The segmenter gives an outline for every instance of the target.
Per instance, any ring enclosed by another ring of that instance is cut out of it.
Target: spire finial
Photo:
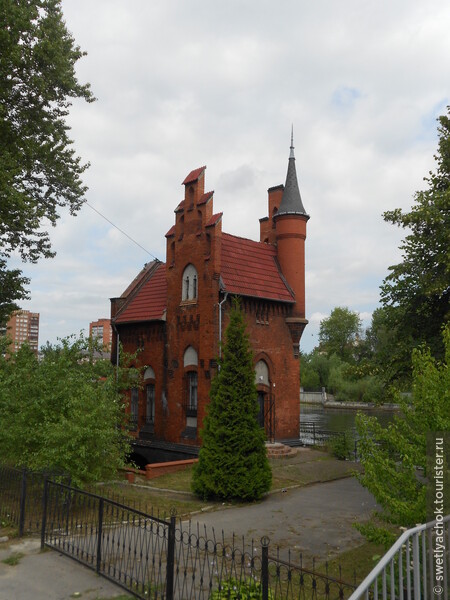
[[[302,215],[308,218],[302,203],[297,177],[294,152],[293,129],[293,124],[291,130],[291,139],[290,154],[288,164],[288,169],[282,198],[276,217],[283,215]]]
[[[290,154],[289,158],[293,158],[295,159],[294,151],[293,136],[293,125],[292,123],[291,130],[291,139]]]

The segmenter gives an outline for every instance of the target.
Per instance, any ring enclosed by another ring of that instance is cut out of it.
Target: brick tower
[[[292,130],[290,153],[285,186],[279,185],[268,189],[268,204],[269,216],[260,220],[260,241],[274,245],[277,249],[277,258],[282,272],[295,297],[295,304],[290,315],[285,320],[291,335],[294,354],[297,358],[299,351],[299,342],[304,329],[307,324],[305,309],[305,254],[306,224],[310,217],[305,211],[300,194],[296,170]]]
[[[305,317],[305,254],[306,224],[309,219],[303,205],[297,179],[292,130],[290,153],[286,181],[280,205],[273,217],[276,231],[277,254],[281,269],[288,283],[294,292],[296,301],[292,316],[285,319],[290,331],[294,350],[294,354],[298,355],[300,339],[304,329],[308,322]]]

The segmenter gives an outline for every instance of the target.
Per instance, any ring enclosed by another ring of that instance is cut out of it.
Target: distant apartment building
[[[112,337],[112,332],[111,323],[110,319],[103,318],[90,323],[89,328],[89,335],[92,339],[96,340],[103,345],[104,349],[108,351],[111,349]]]
[[[6,327],[6,334],[12,341],[14,351],[17,351],[26,341],[34,353],[38,354],[39,322],[40,313],[33,313],[27,310],[19,310],[12,313]]]

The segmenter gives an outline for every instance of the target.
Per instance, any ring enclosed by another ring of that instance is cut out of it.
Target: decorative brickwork
[[[121,297],[110,300],[113,329],[112,360],[117,361],[119,340],[125,352],[132,353],[139,349],[135,365],[148,375],[139,388],[138,421],[134,435],[143,440],[156,440],[198,446],[202,443],[199,434],[208,405],[211,380],[217,371],[217,358],[220,354],[220,340],[227,326],[232,296],[240,296],[257,369],[256,378],[261,425],[265,427],[269,441],[299,438],[299,397],[300,383],[298,345],[305,325],[305,274],[304,251],[308,215],[295,213],[276,216],[282,202],[284,185],[269,189],[268,216],[260,220],[261,241],[257,242],[222,233],[222,215],[213,213],[213,192],[205,192],[205,167],[191,171],[184,181],[184,200],[175,208],[175,224],[166,234],[166,264],[156,261],[145,266]]]

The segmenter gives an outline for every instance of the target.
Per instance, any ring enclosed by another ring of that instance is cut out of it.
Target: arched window
[[[268,405],[269,381],[269,369],[267,363],[263,360],[259,360],[255,366],[255,381],[258,392],[258,400],[259,410],[257,419],[260,427],[265,428],[266,424],[266,420],[270,425],[270,415],[266,412],[270,405]]]
[[[197,416],[197,407],[198,403],[197,390],[198,385],[197,372],[195,371],[188,371],[187,376],[187,416]]]
[[[196,350],[191,346],[190,346],[185,350],[184,354],[183,363],[185,368],[190,366],[197,367],[198,365],[198,356]]]
[[[144,378],[146,394],[146,409],[145,422],[147,426],[153,426],[155,422],[155,374],[153,369],[149,365],[146,369],[144,373]]]
[[[139,391],[137,387],[133,387],[131,390],[130,416],[130,429],[136,429],[138,425],[138,411],[139,395]]]
[[[132,386],[130,393],[131,393],[130,400],[130,430],[136,430],[138,426],[139,406],[139,388],[136,386]],[[137,381],[139,377],[139,373],[135,367],[131,367],[129,373],[129,377],[131,381]]]
[[[256,385],[264,385],[269,386],[269,370],[267,364],[264,360],[259,360],[255,366],[255,381]]]
[[[185,409],[187,420],[187,427],[197,427],[197,419],[198,397],[197,393],[198,385],[198,377],[197,373],[198,357],[196,350],[190,345],[185,351],[183,359],[183,363],[185,370]]]
[[[155,419],[155,383],[148,383],[146,386],[146,425],[154,425]]]
[[[182,278],[182,301],[196,300],[198,295],[198,277],[197,272],[193,264],[189,264],[184,270]]]

